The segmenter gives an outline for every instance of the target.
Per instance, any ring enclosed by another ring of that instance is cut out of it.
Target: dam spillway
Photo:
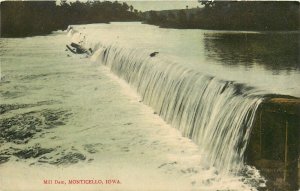
[[[250,128],[253,121],[255,112],[261,100],[259,97],[255,97],[256,92],[246,91],[239,86],[233,83],[220,81],[212,77],[199,74],[184,69],[171,64],[148,59],[149,55],[144,55],[141,60],[135,60],[136,57],[132,56],[132,52],[125,53],[117,49],[111,47],[104,50],[100,57],[106,66],[110,67],[113,72],[133,86],[142,97],[144,103],[151,106],[157,114],[161,116],[165,121],[181,131],[183,135],[189,137],[210,153],[208,161],[211,161],[212,165],[217,165],[222,172],[237,171],[242,163],[242,157],[246,146]],[[229,108],[224,110],[224,106]]]
[[[111,43],[106,39],[96,42],[89,39],[89,34],[82,34],[73,30],[69,32],[74,41],[81,42],[86,49],[91,48],[93,51],[92,60],[105,65],[115,74],[129,84],[136,90],[141,97],[141,101],[153,108],[155,114],[157,114],[173,127],[179,130],[184,136],[188,137],[198,144],[207,154],[206,156],[211,166],[215,166],[221,174],[231,173],[236,174],[240,173],[244,167],[245,159],[245,152],[251,138],[253,127],[256,127],[257,121],[261,120],[258,114],[266,104],[261,104],[274,95],[258,88],[231,80],[225,80],[212,75],[208,75],[203,71],[198,71],[172,61],[160,53],[156,57],[151,57],[152,50],[125,47],[118,44]],[[297,119],[298,113],[291,118],[296,119],[294,123],[292,133],[299,132],[297,128]],[[297,160],[297,142],[293,143],[294,150],[293,160]],[[255,148],[252,141],[249,148]],[[267,135],[264,140],[271,139]],[[247,154],[251,153],[248,148]],[[278,94],[277,97],[283,97]],[[263,164],[260,168],[264,168]]]

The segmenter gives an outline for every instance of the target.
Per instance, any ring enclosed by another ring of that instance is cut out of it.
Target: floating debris
[[[154,52],[149,55],[151,57],[152,57],[156,56],[159,52]]]

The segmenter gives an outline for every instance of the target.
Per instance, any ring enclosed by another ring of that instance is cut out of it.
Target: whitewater
[[[244,164],[244,156],[256,111],[267,93],[279,93],[284,90],[279,83],[275,90],[262,90],[265,84],[257,84],[258,88],[254,87],[250,77],[247,85],[235,79],[227,79],[225,75],[216,76],[215,72],[209,73],[213,68],[221,71],[220,66],[210,66],[204,71],[190,64],[193,60],[157,47],[146,46],[141,34],[133,42],[123,38],[120,32],[116,35],[109,32],[111,25],[83,25],[74,27],[67,32],[56,32],[52,35],[17,39],[1,39],[1,104],[10,105],[9,109],[5,110],[1,116],[1,120],[13,119],[31,127],[31,121],[37,121],[43,128],[37,130],[31,129],[32,137],[24,142],[12,137],[1,139],[1,157],[0,174],[0,190],[184,190],[255,190],[265,186],[265,181],[255,168]],[[76,55],[66,49],[66,45],[72,42],[79,44],[84,48],[93,50],[91,55],[82,54]],[[96,184],[45,184],[44,180],[70,181],[89,180],[99,182]],[[116,23],[114,27],[124,27],[121,31],[130,30],[124,24]],[[106,180],[115,180],[116,184],[106,184]],[[154,57],[148,56],[154,51],[160,52]],[[138,25],[137,30],[143,30],[140,25],[134,23],[129,25]],[[16,128],[13,124],[10,128]]]

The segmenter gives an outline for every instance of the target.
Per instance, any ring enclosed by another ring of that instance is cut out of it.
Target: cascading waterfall
[[[251,127],[254,120],[256,111],[263,98],[258,90],[233,82],[225,81],[188,69],[184,66],[164,59],[159,55],[156,57],[149,57],[150,51],[143,50],[124,48],[114,45],[105,45],[93,43],[88,45],[93,48],[94,52],[92,59],[97,60],[111,69],[111,71],[129,83],[141,96],[144,103],[152,107],[156,113],[162,117],[167,123],[181,131],[183,135],[190,138],[200,146],[207,154],[207,159],[211,166],[215,166],[222,173],[237,173],[243,166],[243,157],[251,131]],[[74,37],[78,38],[78,33],[71,30],[70,33]],[[89,43],[85,42],[86,47]]]

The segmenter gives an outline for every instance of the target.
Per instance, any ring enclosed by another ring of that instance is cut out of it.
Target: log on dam
[[[15,39],[1,39],[1,111],[0,190],[22,190],[23,188],[35,190],[85,190],[235,190],[297,190],[299,186],[299,110],[300,106],[298,82],[300,78],[298,50],[299,33],[280,32],[268,33],[232,31],[184,30],[164,29],[139,23],[124,23],[75,25],[64,31],[57,31],[50,35]],[[268,46],[275,38],[277,43],[272,47]],[[288,48],[296,51],[285,55]]]

